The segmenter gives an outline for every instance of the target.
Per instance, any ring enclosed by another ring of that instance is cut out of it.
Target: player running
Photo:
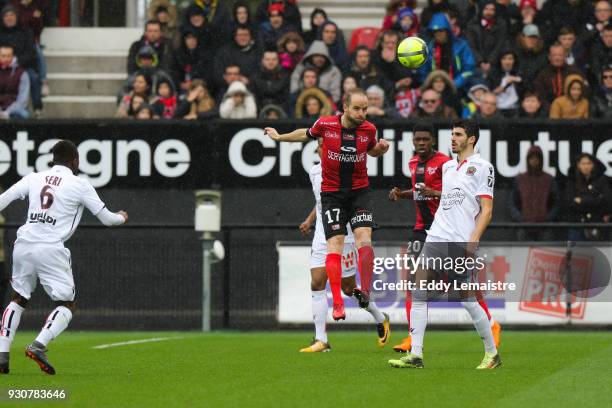
[[[436,212],[439,206],[442,187],[442,170],[443,164],[453,159],[440,152],[434,150],[435,140],[435,132],[433,126],[426,124],[416,124],[413,129],[413,140],[415,155],[408,161],[413,189],[402,191],[396,186],[389,192],[389,200],[396,201],[403,199],[410,199],[414,201],[416,213],[416,220],[413,232],[410,248],[421,248],[427,237],[427,232],[431,227]],[[477,290],[476,295],[479,304],[485,312],[491,324],[496,347],[499,347],[501,330],[501,326],[492,318],[481,292]],[[409,352],[411,347],[411,336],[402,339],[402,343],[393,347],[396,352]],[[410,314],[412,303],[411,293],[407,291],[405,304],[408,323],[408,331],[410,334]],[[419,255],[415,252],[414,257]]]
[[[311,271],[312,309],[315,328],[315,337],[309,347],[303,348],[299,352],[326,352],[331,350],[326,331],[326,320],[328,309],[327,297],[325,288],[327,280],[327,276],[325,268],[325,260],[327,251],[321,213],[321,194],[322,172],[321,163],[310,168],[309,175],[316,202],[315,206],[307,218],[300,226],[301,232],[305,235],[309,233],[312,223],[316,220],[315,234],[312,243],[310,262]],[[342,255],[342,270],[341,287],[344,295],[352,297],[356,286],[355,274],[357,259],[354,242],[354,237],[350,225],[347,225],[347,235],[344,242],[344,247]],[[379,311],[374,302],[370,302],[366,309],[376,321],[378,337],[378,343],[381,347],[385,345],[390,335],[389,316]],[[322,139],[319,139],[319,146],[316,151],[320,157]]]
[[[479,137],[478,125],[472,120],[461,120],[453,123],[452,136],[452,152],[458,154],[457,161],[448,161],[442,165],[442,192],[440,200],[440,209],[436,213],[423,250],[424,260],[449,257],[456,259],[474,256],[480,239],[492,219],[494,179],[494,167],[473,151]],[[412,351],[398,360],[389,360],[390,366],[400,368],[423,368],[423,342],[427,321],[427,297],[425,291],[414,290],[410,321],[411,327]],[[462,304],[470,315],[477,331],[484,343],[485,355],[477,369],[491,369],[502,365],[496,348],[490,323],[484,310],[466,292],[461,293]],[[416,272],[416,284],[432,280],[440,270],[435,271],[419,268]],[[448,278],[464,282],[468,277],[468,273],[460,273],[450,270]]]
[[[348,92],[345,97],[343,115],[320,117],[310,129],[298,129],[290,133],[281,135],[273,128],[265,128],[265,134],[277,142],[304,142],[310,139],[322,138],[322,177],[321,200],[323,224],[327,245],[327,252],[325,265],[333,297],[333,311],[332,316],[335,321],[344,320],[346,316],[341,291],[341,256],[344,246],[344,238],[347,233],[346,224],[351,223],[358,251],[358,266],[361,282],[361,289],[356,288],[354,294],[362,308],[368,307],[374,256],[371,241],[373,221],[369,197],[369,181],[367,173],[367,155],[378,157],[386,153],[390,145],[383,139],[377,140],[375,126],[366,120],[368,100],[364,91],[358,88]]]
[[[52,147],[53,167],[46,171],[27,175],[0,196],[0,212],[15,200],[29,198],[28,221],[18,230],[13,252],[12,300],[3,313],[0,328],[0,373],[9,374],[9,351],[22,315],[39,279],[45,291],[55,303],[56,307],[49,315],[39,335],[25,350],[26,356],[35,361],[43,372],[53,375],[55,370],[48,360],[46,354],[48,344],[66,329],[72,318],[72,313],[75,308],[75,287],[72,272],[70,252],[64,245],[78,227],[84,206],[106,226],[116,226],[128,222],[128,214],[122,210],[115,214],[108,210],[88,181],[76,176],[79,165],[79,154],[76,146],[71,141],[60,141]]]

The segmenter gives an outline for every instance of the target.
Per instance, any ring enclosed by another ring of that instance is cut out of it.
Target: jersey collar
[[[474,159],[476,159],[480,157],[480,154],[476,153],[473,153],[473,154],[469,156],[459,163],[457,167],[457,171],[460,169],[463,164]]]
[[[63,165],[54,165],[52,168],[52,170],[61,172],[66,173],[73,174],[71,169]]]

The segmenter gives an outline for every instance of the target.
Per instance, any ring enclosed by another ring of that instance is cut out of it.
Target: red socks
[[[342,272],[341,259],[341,255],[336,253],[328,253],[326,257],[326,263],[325,265],[332,293],[333,299],[333,304],[343,304],[341,292],[341,278]]]
[[[358,267],[360,276],[361,284],[361,290],[365,292],[369,296],[370,290],[373,270],[374,256],[374,252],[372,246],[364,246],[358,249]]]
[[[491,320],[491,316],[486,303],[484,299],[479,299],[478,302],[481,307],[485,312],[489,321]]]
[[[477,290],[479,291],[476,291],[475,295],[478,302],[481,307],[485,312],[489,321],[491,320],[491,316],[487,306],[486,301],[485,301],[481,291]]]

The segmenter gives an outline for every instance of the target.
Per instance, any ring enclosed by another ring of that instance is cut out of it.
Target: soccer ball
[[[397,53],[398,61],[404,66],[411,69],[415,69],[420,67],[427,61],[429,53],[426,43],[420,37],[408,37],[401,41],[397,49]]]

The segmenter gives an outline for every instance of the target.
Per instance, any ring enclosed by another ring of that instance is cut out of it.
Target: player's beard
[[[366,119],[358,119],[351,116],[350,113],[346,112],[346,118],[351,125],[353,125],[350,127],[357,127],[362,124],[365,120]]]
[[[460,153],[465,150],[466,150],[467,146],[467,141],[465,144],[461,143],[457,143],[453,146],[452,147],[452,152],[455,153]]]

